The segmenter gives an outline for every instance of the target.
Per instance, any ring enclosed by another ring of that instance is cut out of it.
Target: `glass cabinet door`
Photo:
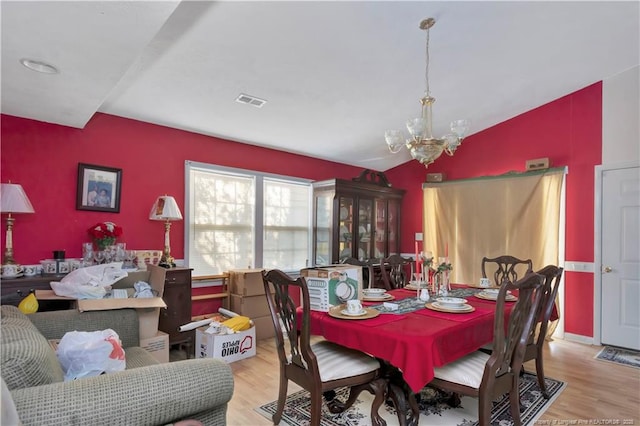
[[[375,199],[375,228],[374,237],[375,241],[374,246],[374,253],[373,257],[379,259],[387,257],[387,235],[388,231],[387,224],[387,201],[382,199]]]
[[[355,221],[354,218],[354,199],[351,197],[339,197],[339,208],[338,217],[339,221],[338,232],[338,248],[339,252],[338,259],[340,261],[353,256],[354,248],[355,247],[353,241]]]
[[[331,224],[332,203],[333,199],[332,194],[323,194],[316,197],[316,205],[314,230],[316,231],[314,249],[315,265],[331,265],[331,260],[332,227]]]
[[[373,200],[360,198],[358,206],[358,247],[357,258],[362,261],[369,259],[372,255],[373,237],[372,239]]]
[[[388,226],[388,232],[387,236],[388,242],[388,249],[387,256],[394,254],[399,254],[399,230],[400,201],[395,199],[388,199],[388,218],[387,222]]]

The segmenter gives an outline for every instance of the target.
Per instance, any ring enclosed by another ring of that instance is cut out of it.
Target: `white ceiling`
[[[424,93],[425,55],[425,34],[417,27],[422,19],[433,16],[438,21],[431,31],[430,87],[434,98],[434,132],[437,137],[448,132],[448,123],[455,118],[470,118],[472,134],[639,64],[640,48],[640,2],[544,2],[320,1],[228,1],[222,2],[160,1],[2,1],[1,112],[6,114],[80,128],[84,127],[96,111],[251,144],[263,146],[383,171],[409,160],[408,153],[389,154],[383,136],[385,129],[402,128],[407,119],[419,115],[419,99]],[[56,65],[59,74],[40,74],[23,67],[18,61],[24,57]],[[268,101],[261,109],[234,101],[242,92]]]

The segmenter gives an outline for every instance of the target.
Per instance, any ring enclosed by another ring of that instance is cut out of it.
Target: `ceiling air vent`
[[[266,100],[260,99],[256,97],[241,93],[236,99],[236,102],[247,104],[255,107],[260,108],[265,104],[266,104]]]

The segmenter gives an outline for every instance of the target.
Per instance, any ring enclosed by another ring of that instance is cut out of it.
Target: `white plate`
[[[349,212],[347,208],[345,207],[341,207],[340,210],[340,219],[343,220],[347,219]]]
[[[385,293],[386,293],[386,289],[378,288],[366,288],[368,289],[363,289],[363,294],[367,296],[379,296]]]
[[[20,273],[16,275],[2,275],[1,278],[10,279],[16,278],[23,277],[24,274],[22,273]]]
[[[479,292],[480,298],[485,298],[491,300],[497,300],[498,295],[497,291],[496,293],[484,291]],[[506,301],[513,301],[517,300],[517,298],[509,292],[508,293],[505,298]]]
[[[435,307],[443,309],[454,310],[468,310],[470,305],[465,304],[455,306],[451,305],[445,305],[441,304],[438,302],[434,302],[431,304]]]
[[[347,310],[346,309],[339,312],[343,315],[348,316],[359,316],[366,315],[367,313],[367,311],[363,309],[363,310],[357,313],[351,313]]]
[[[437,302],[440,307],[451,308],[457,308],[465,305],[467,301],[466,299],[453,297],[440,297],[436,299],[436,304]]]
[[[368,301],[382,301],[393,300],[394,296],[390,294],[385,294],[381,295],[377,295],[371,296],[364,295],[363,300]]]

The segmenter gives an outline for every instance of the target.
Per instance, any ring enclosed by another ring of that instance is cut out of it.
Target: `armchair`
[[[1,342],[2,366],[1,373],[22,425],[77,425],[81,424],[104,425],[164,425],[183,419],[196,419],[207,425],[225,425],[227,404],[233,394],[233,377],[230,367],[222,361],[215,359],[195,359],[162,364],[139,346],[139,329],[137,313],[132,309],[109,311],[79,312],[75,310],[46,312],[24,315],[14,306],[1,306],[2,328]],[[56,355],[49,345],[47,339],[60,339],[67,330],[93,331],[110,328],[118,333],[126,353],[127,367],[125,371],[64,382]],[[3,391],[3,402],[8,395]]]

